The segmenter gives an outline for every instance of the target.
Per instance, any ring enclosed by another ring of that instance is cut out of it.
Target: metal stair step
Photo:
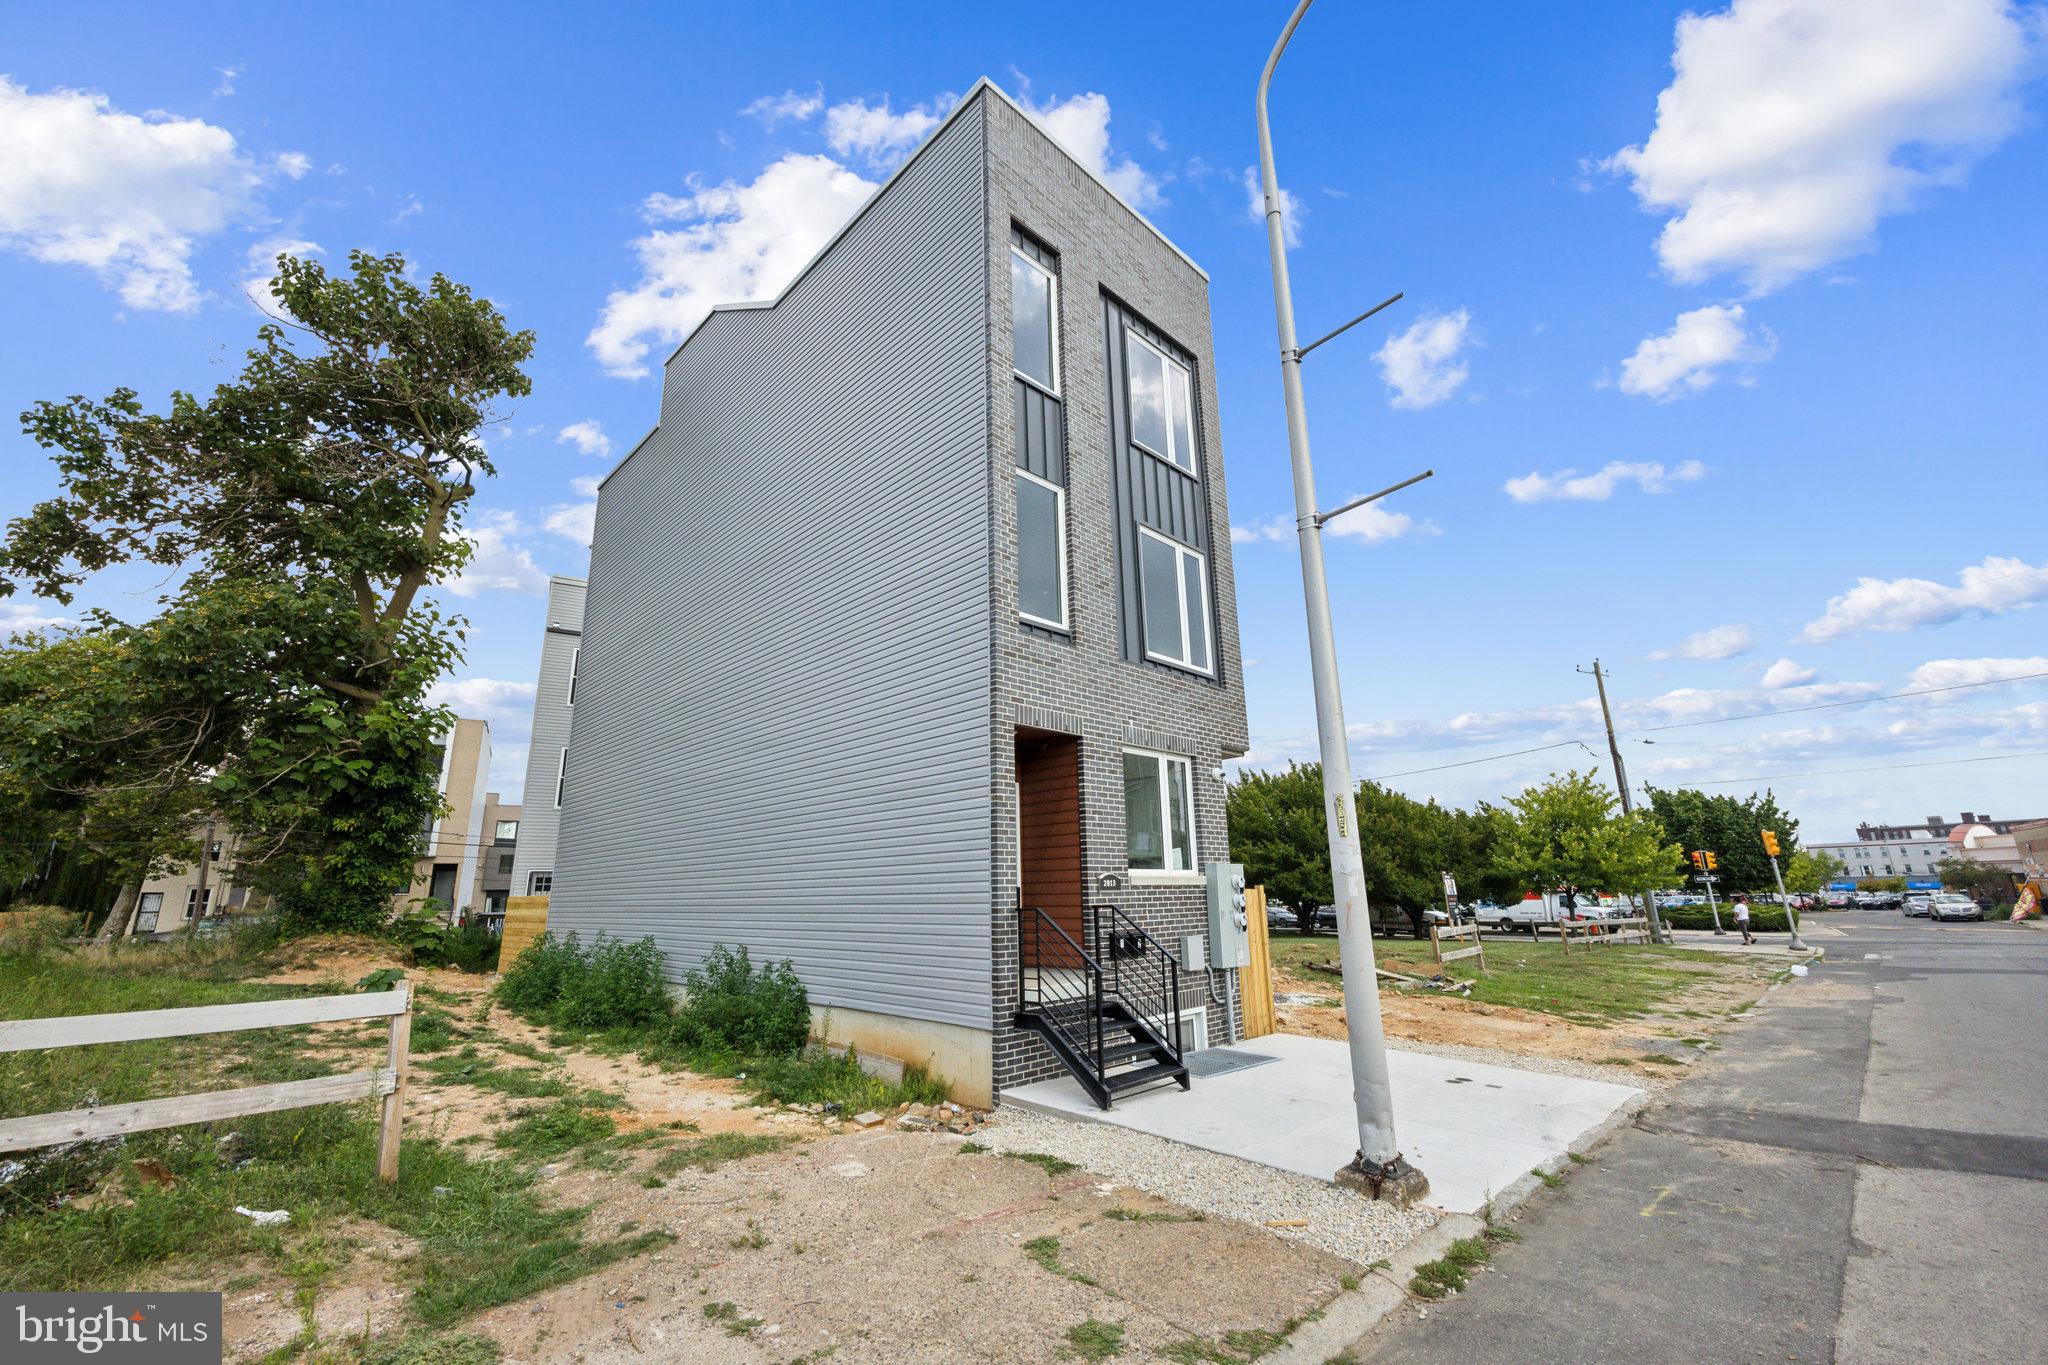
[[[1104,1078],[1104,1082],[1111,1093],[1115,1094],[1163,1080],[1183,1080],[1188,1073],[1183,1065],[1168,1062],[1155,1064],[1109,1075]]]

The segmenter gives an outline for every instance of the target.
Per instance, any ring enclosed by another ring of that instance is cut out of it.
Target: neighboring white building
[[[1924,877],[1935,875],[1941,859],[1952,856],[1972,856],[2002,863],[2006,860],[1995,851],[2003,848],[2014,859],[2012,829],[2029,821],[1998,820],[1965,811],[1957,822],[1934,816],[1917,825],[1859,825],[1855,842],[1806,844],[1809,850],[1830,855],[1844,863],[1851,878]]]
[[[520,822],[509,889],[511,895],[549,894],[552,888],[566,759],[579,668],[586,590],[586,580],[557,574],[550,579],[546,625],[539,662]]]

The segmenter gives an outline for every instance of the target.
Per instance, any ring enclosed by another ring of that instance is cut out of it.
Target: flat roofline
[[[880,186],[813,255],[774,299],[714,305],[673,350],[663,365],[673,361],[710,317],[718,312],[758,310],[776,307],[864,216],[883,195],[984,91],[991,93],[1028,121],[1072,162],[1207,282],[1210,275],[1153,223],[1131,205],[1099,174],[1083,163],[1051,133],[1040,120],[985,74]]]

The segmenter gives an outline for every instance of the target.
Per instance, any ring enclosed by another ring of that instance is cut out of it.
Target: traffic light
[[[1767,854],[1772,857],[1778,856],[1780,852],[1780,846],[1777,834],[1773,831],[1766,829],[1761,832],[1762,843]]]
[[[1718,858],[1716,853],[1709,851],[1704,854],[1707,870],[1712,871],[1717,870],[1718,866]]]
[[[1707,855],[1700,851],[1696,850],[1690,853],[1690,860],[1696,871],[1705,871],[1708,865],[1706,860]]]

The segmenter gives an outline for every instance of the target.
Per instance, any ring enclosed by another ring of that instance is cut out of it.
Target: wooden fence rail
[[[1563,947],[1569,950],[1575,940],[1582,945],[1607,945],[1650,942],[1647,917],[1628,917],[1619,919],[1574,921],[1558,921],[1555,926]]]
[[[408,1062],[411,1007],[409,988],[402,983],[392,990],[367,994],[313,997],[224,1005],[0,1022],[0,1053],[189,1036],[353,1020],[389,1018],[386,1066],[382,1068],[244,1088],[171,1096],[137,1102],[0,1119],[0,1153],[376,1096],[382,1097],[378,1151],[378,1177],[387,1183],[396,1181],[404,1081]]]
[[[1483,939],[1477,922],[1454,926],[1431,924],[1431,939],[1437,962],[1441,965],[1448,962],[1469,957],[1477,957],[1480,970],[1485,973]],[[1469,942],[1470,946],[1454,948],[1447,951],[1444,946],[1447,941],[1452,943]]]

